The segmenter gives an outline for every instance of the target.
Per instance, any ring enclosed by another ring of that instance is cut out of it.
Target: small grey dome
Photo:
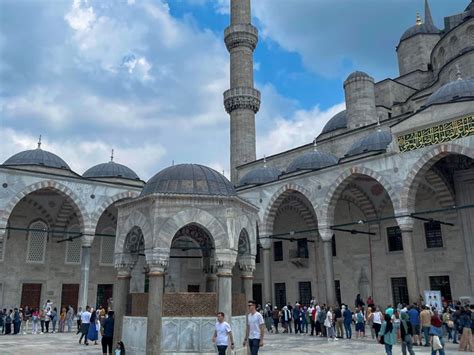
[[[431,24],[425,23],[421,24],[417,24],[411,27],[404,32],[400,39],[400,42],[416,35],[421,34],[439,34],[440,30],[435,26]]]
[[[141,196],[149,195],[155,193],[185,194],[198,195],[215,195],[232,196],[236,195],[235,189],[229,180],[225,176],[210,168],[202,165],[194,164],[180,164],[166,168],[155,175],[148,181],[141,192]]]
[[[344,111],[339,112],[328,121],[322,130],[322,134],[328,133],[342,128],[347,128],[347,121],[346,110],[342,110]]]
[[[371,78],[367,73],[360,71],[356,71],[352,73],[347,77],[346,81],[349,80],[357,78]]]
[[[308,152],[294,159],[288,167],[287,172],[292,172],[300,170],[311,170],[320,169],[329,166],[338,164],[338,158],[332,154],[319,151],[314,151]]]
[[[278,169],[270,167],[260,167],[254,169],[250,171],[241,178],[239,182],[240,186],[246,185],[257,184],[262,184],[273,181],[278,180],[278,176],[282,173]]]
[[[38,149],[29,150],[20,152],[7,159],[3,164],[5,166],[35,165],[40,166],[53,168],[71,170],[67,163],[58,156],[50,152],[37,148]]]
[[[469,80],[456,80],[448,83],[444,85],[434,92],[428,99],[425,106],[433,105],[431,104],[445,103],[458,100],[467,97],[474,98],[474,78]]]
[[[135,180],[139,180],[138,175],[134,171],[127,167],[127,166],[111,161],[107,163],[102,163],[94,166],[90,168],[85,172],[84,171],[83,177],[88,178],[122,178]]]
[[[377,130],[377,131],[371,133],[365,137],[358,141],[354,143],[345,156],[353,156],[361,154],[368,152],[381,151],[385,151],[387,147],[392,141],[392,134],[388,131]]]

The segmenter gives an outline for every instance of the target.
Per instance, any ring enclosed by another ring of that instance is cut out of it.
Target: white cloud
[[[87,7],[85,0],[84,3],[80,0],[74,0],[71,10],[66,14],[65,18],[72,29],[79,31],[85,31],[89,30],[95,21],[96,17],[92,6]]]

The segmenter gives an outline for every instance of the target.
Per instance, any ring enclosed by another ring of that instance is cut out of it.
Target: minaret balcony
[[[233,111],[239,109],[247,109],[251,110],[255,113],[257,113],[259,109],[260,105],[260,92],[254,88],[248,87],[235,87],[237,88],[232,88],[224,92],[224,105],[226,110],[229,114]]]
[[[253,51],[256,47],[258,40],[258,32],[257,28],[250,24],[235,24],[227,27],[224,32],[224,39],[226,46],[229,51],[235,47],[244,46],[249,47]]]

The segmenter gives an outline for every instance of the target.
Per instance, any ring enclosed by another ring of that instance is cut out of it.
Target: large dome
[[[387,147],[392,141],[392,134],[388,131],[377,130],[377,131],[371,133],[365,137],[360,140],[355,142],[346,154],[345,156],[353,156],[369,152],[380,151],[385,151]]]
[[[37,149],[29,150],[20,152],[12,156],[6,160],[3,164],[5,166],[12,166],[33,165],[53,168],[70,170],[70,168],[66,162],[58,156],[50,152],[43,150],[38,147]]]
[[[102,163],[94,166],[90,168],[85,172],[84,171],[83,177],[90,178],[122,178],[135,180],[139,180],[138,175],[134,171],[127,167],[127,166],[111,161],[107,163]]]
[[[435,26],[431,24],[427,23],[422,23],[424,24],[417,24],[407,29],[403,34],[400,39],[400,42],[416,35],[421,34],[439,34],[440,30]]]
[[[198,195],[211,195],[232,196],[236,195],[235,189],[229,180],[225,176],[210,168],[202,165],[194,164],[181,164],[166,168],[155,175],[148,181],[141,192],[141,196],[149,195],[155,193],[183,194]]]
[[[345,128],[347,128],[347,123],[346,110],[342,110],[344,111],[339,112],[328,121],[322,130],[321,134],[329,133],[338,129]]]
[[[287,173],[294,172],[300,170],[314,170],[323,168],[329,166],[338,164],[338,158],[331,154],[315,150],[315,151],[308,152],[294,159],[287,169]]]
[[[426,107],[433,104],[444,103],[470,97],[474,99],[474,79],[466,80],[459,79],[448,83],[444,85],[434,92],[428,99],[426,103]]]
[[[278,176],[282,173],[278,169],[270,167],[263,167],[256,168],[250,171],[241,178],[239,182],[239,186],[247,185],[258,184],[262,184],[273,181],[278,180]]]

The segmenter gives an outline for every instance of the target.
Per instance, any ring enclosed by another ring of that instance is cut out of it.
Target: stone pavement
[[[384,354],[384,349],[382,345],[378,345],[370,339],[358,340],[350,340],[328,341],[324,338],[290,334],[267,334],[265,344],[260,352],[273,355],[304,354],[325,354],[342,355],[355,354],[359,355],[374,354]],[[101,345],[91,345],[87,346],[78,344],[78,340],[79,336],[74,333],[55,334],[31,335],[0,336],[0,355],[41,355],[46,354],[63,355],[84,355],[101,354]],[[446,355],[463,354],[455,350],[458,347],[452,344],[447,344]],[[415,347],[416,354],[430,354],[429,348],[419,347]],[[400,345],[395,345],[393,354],[397,355],[401,354]]]

